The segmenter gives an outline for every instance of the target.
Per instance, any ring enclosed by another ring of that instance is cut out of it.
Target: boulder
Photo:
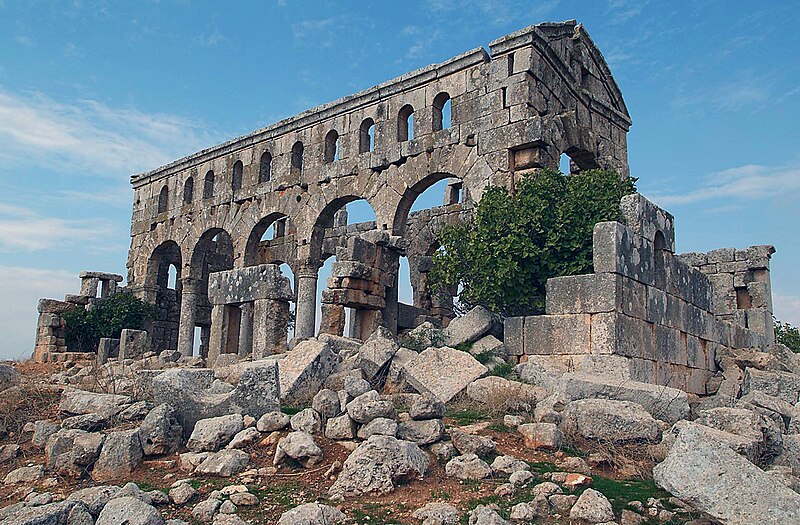
[[[441,419],[430,419],[419,421],[415,420],[401,421],[397,427],[396,436],[400,439],[413,442],[420,446],[429,445],[441,440],[444,436],[445,432],[445,427]]]
[[[103,429],[109,421],[103,415],[95,413],[91,413],[89,414],[79,415],[66,418],[62,421],[61,427],[67,429],[77,429],[91,432]]]
[[[427,470],[430,462],[429,458],[416,444],[389,436],[373,435],[357,447],[344,462],[343,469],[329,491],[330,496],[339,499],[371,493],[383,494],[393,491],[397,483],[421,478]]]
[[[287,427],[290,422],[290,416],[278,411],[272,411],[261,416],[256,423],[256,428],[261,432],[271,432],[281,430]]]
[[[92,471],[92,478],[96,481],[102,481],[123,478],[130,475],[142,461],[143,452],[139,437],[139,430],[135,428],[130,430],[118,431],[108,434],[103,444],[102,449]]]
[[[561,426],[562,431],[567,434],[573,433],[588,439],[594,439],[612,443],[658,443],[661,437],[661,433],[658,423],[641,405],[631,402],[600,399],[584,399],[570,402],[564,410]]]
[[[502,455],[495,458],[491,465],[492,471],[495,473],[503,474],[507,476],[519,471],[530,471],[530,465],[524,461],[508,455]]]
[[[78,435],[74,438],[72,449],[70,452],[70,460],[74,465],[82,467],[87,467],[93,464],[99,457],[105,438],[103,434],[95,432]]]
[[[243,429],[243,419],[241,415],[237,414],[228,415],[204,419],[197,422],[187,443],[187,448],[192,451],[196,452],[209,451],[215,451],[220,449],[229,443],[233,436]]]
[[[488,464],[473,453],[453,457],[445,466],[446,476],[464,480],[477,480],[486,478],[492,475],[492,469]]]
[[[495,510],[487,506],[480,505],[471,511],[468,523],[470,525],[510,525],[510,523],[502,518]]]
[[[550,423],[528,423],[517,426],[518,432],[523,436],[525,447],[533,449],[556,450],[561,448],[563,438],[563,434],[556,424]]]
[[[687,424],[679,433],[675,442],[665,460],[654,468],[653,475],[656,484],[697,509],[728,525],[747,525],[755,523],[800,523],[800,495],[794,492],[722,443],[709,436],[701,425]]]
[[[359,423],[364,424],[369,422],[376,418],[394,418],[396,414],[395,407],[391,402],[383,399],[374,389],[360,395],[348,403],[345,408],[350,418]]]
[[[41,448],[45,447],[49,437],[59,431],[61,427],[58,425],[49,421],[43,420],[34,422],[34,429],[32,437],[32,444],[36,447]]]
[[[357,434],[358,438],[366,440],[373,435],[385,435],[395,437],[397,436],[398,424],[394,419],[384,418],[376,418],[359,428]]]
[[[496,444],[491,438],[467,433],[459,429],[450,429],[449,433],[453,444],[460,454],[475,454],[482,457],[496,453]]]
[[[212,454],[206,459],[196,468],[195,472],[199,474],[211,475],[223,477],[229,477],[237,474],[245,470],[250,460],[250,455],[243,451],[234,449],[228,449]]]
[[[292,459],[298,462],[307,468],[314,466],[322,461],[323,453],[310,434],[301,431],[297,431],[289,434],[278,441],[273,463],[276,467],[281,465],[288,459]]]
[[[758,391],[770,396],[778,397],[791,404],[795,404],[800,402],[800,375],[783,372],[768,372],[749,367],[745,369],[744,378],[744,382],[742,386],[742,394],[746,395],[754,391]]]
[[[701,430],[708,438],[726,446],[735,452],[745,457],[750,461],[757,464],[762,453],[761,445],[762,441],[760,436],[747,438],[739,435],[687,421],[679,421],[668,432],[664,433],[664,443],[671,447],[680,432],[688,426],[694,426]]]
[[[445,414],[445,404],[432,395],[430,394],[424,394],[416,399],[410,408],[409,414],[412,419],[417,420],[442,419]]]
[[[584,520],[589,523],[605,523],[614,521],[615,517],[612,506],[608,499],[601,493],[593,489],[589,488],[580,495],[570,511],[569,515],[570,519]]]
[[[313,339],[309,339],[301,342],[290,351],[281,356],[278,364],[280,388],[280,398],[283,403],[295,405],[310,401],[323,385],[324,381],[335,369],[339,359],[328,344]]]
[[[342,512],[333,507],[318,503],[307,503],[298,506],[282,514],[276,525],[337,525],[343,523],[347,517]]]
[[[338,395],[335,391],[328,389],[322,389],[313,397],[311,408],[321,416],[323,420],[339,415],[341,411],[340,401]]]
[[[773,420],[750,410],[736,408],[720,407],[701,412],[695,423],[740,436],[756,444],[756,448],[760,450],[756,463],[763,464],[782,453],[783,443],[780,429]]]
[[[20,374],[16,367],[10,364],[0,363],[0,392],[4,391],[19,384]]]
[[[465,343],[473,342],[496,329],[498,325],[497,317],[484,307],[480,306],[476,306],[464,315],[456,318],[452,320],[444,331],[445,343],[450,346],[454,346]]]
[[[324,434],[326,438],[336,440],[352,440],[356,435],[356,423],[346,414],[328,419],[326,425]]]
[[[311,434],[317,434],[321,432],[322,428],[322,419],[319,414],[312,408],[306,408],[291,416],[290,421],[291,428],[296,431],[302,431]]]
[[[795,476],[800,476],[800,435],[785,435],[783,438],[783,449],[781,455],[775,458],[773,465],[784,466],[791,468]]]
[[[582,399],[606,399],[636,403],[642,407],[655,418],[673,424],[678,421],[689,417],[689,407],[687,394],[681,390],[663,386],[606,376],[594,376],[578,373],[567,373],[562,376],[556,389],[559,396],[565,403]]]
[[[81,475],[84,470],[83,466],[76,465],[73,461],[72,451],[75,445],[75,439],[89,434],[85,431],[70,429],[62,429],[50,436],[44,448],[45,456],[45,464],[47,468],[64,475],[77,477]]]
[[[112,485],[101,485],[78,490],[70,494],[65,501],[74,501],[79,502],[86,506],[90,514],[96,518],[104,507],[119,491],[120,487]]]
[[[179,483],[169,490],[169,498],[174,504],[181,505],[189,502],[194,496],[198,494],[197,490],[192,487],[190,483],[186,482],[182,483]]]
[[[5,515],[5,509],[0,509],[0,517],[3,525],[92,525],[93,520],[85,506],[77,501],[64,501],[33,507],[21,507]]]
[[[139,435],[144,455],[163,455],[175,452],[182,444],[183,429],[175,416],[175,412],[171,405],[161,404],[150,411],[139,426]]]
[[[231,449],[241,449],[251,445],[260,439],[261,434],[256,427],[250,427],[244,429],[236,434],[227,445],[226,448]]]
[[[388,369],[389,363],[398,350],[398,346],[394,340],[382,337],[381,332],[376,332],[363,344],[356,355],[354,363],[354,367],[360,369],[364,372],[366,379],[371,380],[375,378],[381,370]]]
[[[127,406],[132,403],[132,399],[128,396],[122,395],[97,393],[74,389],[67,389],[63,391],[59,407],[60,412],[70,415],[80,415],[93,413],[102,415],[105,419],[109,419],[117,414]]]
[[[548,394],[547,389],[495,376],[489,376],[474,381],[466,387],[466,395],[472,401],[478,404],[496,407],[502,410],[535,406],[537,400],[545,398]]]
[[[435,503],[431,502],[413,512],[412,517],[421,522],[421,525],[459,525],[459,512],[457,508],[451,505],[444,503]]]
[[[207,523],[212,521],[220,508],[222,502],[218,498],[210,497],[203,501],[202,501],[195,505],[192,511],[192,516],[196,521]]]
[[[441,402],[446,403],[465,390],[470,383],[488,373],[488,369],[468,353],[446,347],[439,348],[429,348],[420,354],[403,368],[406,381],[420,393],[428,393],[438,398]]]
[[[153,506],[143,502],[135,497],[122,497],[113,499],[106,504],[100,513],[95,524],[96,525],[116,525],[123,524],[130,525],[163,525],[164,521],[160,514]]]
[[[45,473],[44,465],[34,465],[32,466],[24,466],[13,470],[8,473],[3,480],[3,483],[7,485],[20,483],[31,484],[36,482],[43,478]]]

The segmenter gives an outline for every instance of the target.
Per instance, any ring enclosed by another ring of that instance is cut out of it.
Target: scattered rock
[[[221,500],[214,498],[207,498],[207,499],[195,505],[192,511],[192,516],[198,521],[207,523],[213,520],[221,504]]]
[[[139,436],[143,451],[145,455],[161,455],[173,453],[182,445],[183,429],[175,416],[175,412],[171,405],[162,404],[152,409],[143,420],[139,428]]]
[[[23,483],[29,484],[37,482],[44,477],[45,471],[44,466],[40,465],[36,465],[32,466],[28,466],[20,467],[9,472],[4,478],[3,483],[7,485]]]
[[[134,525],[163,525],[164,521],[160,514],[153,506],[143,502],[135,497],[121,497],[110,500],[103,508],[98,517],[95,525],[117,525],[121,524]]]
[[[313,398],[311,408],[321,416],[324,421],[340,414],[341,408],[338,395],[335,391],[328,389],[322,389]]]
[[[443,503],[435,503],[431,502],[413,512],[412,517],[420,521],[422,525],[458,525],[459,521],[459,513],[458,509],[451,505]]]
[[[350,418],[348,414],[344,414],[340,416],[328,419],[325,429],[325,437],[336,440],[348,440],[353,439],[356,435],[356,423]]]
[[[322,429],[322,419],[319,413],[312,408],[305,408],[291,417],[290,422],[291,428],[296,431],[302,431],[311,434],[319,434]]]
[[[254,427],[249,427],[237,433],[226,447],[230,449],[239,449],[244,448],[256,442],[260,437],[260,432]]]
[[[466,389],[469,384],[488,373],[488,369],[468,353],[446,347],[439,348],[429,348],[421,353],[404,367],[403,372],[407,382],[419,392],[431,394],[444,403],[448,402],[454,397]]]
[[[190,501],[194,496],[198,494],[197,490],[195,489],[188,483],[180,483],[169,490],[169,497],[172,501],[174,503],[178,505],[182,505]]]
[[[282,465],[288,457],[300,463],[305,467],[308,468],[317,464],[322,461],[323,453],[321,449],[316,443],[311,435],[305,432],[298,431],[293,432],[282,438],[278,442],[273,463],[276,467]]]
[[[287,427],[290,422],[290,416],[278,411],[273,411],[265,414],[259,418],[256,424],[256,428],[261,432],[271,432],[281,430]]]
[[[424,394],[417,399],[412,405],[409,411],[410,417],[415,420],[419,420],[440,419],[444,417],[445,413],[445,404],[432,395],[428,394]]]
[[[487,506],[480,505],[470,512],[469,522],[468,520],[469,525],[510,525],[510,523],[502,518],[496,511]]]
[[[449,433],[453,444],[460,454],[474,454],[483,457],[496,453],[496,444],[491,438],[482,436],[473,435],[458,429],[450,429]]]
[[[497,456],[492,463],[491,466],[493,472],[502,474],[509,476],[518,471],[527,471],[531,469],[527,462],[508,455],[504,455],[502,456]]]
[[[143,452],[139,437],[139,428],[129,430],[112,432],[106,438],[103,444],[102,449],[92,471],[92,478],[96,481],[101,481],[122,478],[131,474],[142,461]]]
[[[298,506],[282,514],[276,525],[337,525],[344,522],[346,516],[340,511],[333,507],[317,503],[308,503]]]
[[[451,346],[455,346],[463,343],[474,342],[493,330],[496,326],[498,321],[495,315],[485,308],[481,306],[476,306],[464,315],[453,319],[444,331],[445,343]]]
[[[429,419],[427,420],[415,420],[401,421],[397,426],[396,434],[399,439],[411,441],[420,446],[429,445],[438,441],[444,437],[445,427],[441,419]]]
[[[472,480],[477,480],[486,478],[492,475],[492,468],[485,462],[473,453],[470,453],[455,457],[448,462],[445,467],[446,475],[452,477],[463,480],[471,479]]]
[[[251,457],[244,451],[233,449],[228,449],[212,454],[206,459],[196,468],[196,472],[200,474],[213,475],[223,477],[229,477],[237,474],[245,470]]]
[[[99,414],[108,419],[114,416],[127,406],[131,404],[132,400],[129,396],[122,395],[97,393],[74,389],[67,389],[63,392],[59,406],[59,410],[63,413],[73,415],[78,415],[94,413]]]
[[[533,449],[558,450],[562,447],[563,435],[558,426],[552,423],[528,423],[517,426],[518,432],[523,436],[525,447]]]
[[[235,414],[222,416],[198,420],[186,445],[188,449],[195,452],[210,451],[216,451],[227,445],[234,436],[243,429],[243,419],[241,415]]]
[[[296,405],[310,401],[322,386],[325,378],[333,372],[339,360],[338,356],[333,352],[328,344],[312,339],[302,341],[290,351],[282,355],[278,362],[281,402]]]
[[[575,519],[584,520],[590,523],[605,523],[614,521],[615,517],[611,504],[603,494],[591,488],[585,490],[573,505],[569,515],[570,519]]]
[[[595,439],[613,443],[658,443],[661,437],[661,432],[657,422],[641,405],[632,402],[597,399],[582,399],[568,404],[564,410],[561,426],[563,433],[574,433],[588,439]]]
[[[384,418],[376,418],[358,429],[357,436],[361,439],[365,440],[374,435],[385,435],[395,437],[397,436],[398,424],[394,419]]]
[[[360,395],[351,401],[346,406],[346,410],[352,420],[362,424],[368,423],[376,418],[385,418],[394,419],[396,412],[394,405],[389,401],[385,400],[374,390],[369,391]]]

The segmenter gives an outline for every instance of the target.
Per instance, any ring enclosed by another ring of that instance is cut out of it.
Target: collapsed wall
[[[543,365],[598,373],[611,371],[636,381],[668,386],[699,394],[707,394],[706,381],[717,369],[716,354],[731,348],[763,347],[773,340],[772,324],[746,321],[761,318],[771,301],[763,295],[769,291],[769,259],[774,247],[756,247],[729,253],[742,253],[740,262],[721,268],[717,265],[702,272],[685,261],[709,260],[705,255],[675,256],[674,217],[637,193],[623,198],[621,205],[626,224],[615,222],[598,223],[594,228],[593,249],[594,274],[548,279],[546,294],[546,315],[508,318],[505,327],[505,345],[521,362],[532,358]],[[746,288],[750,282],[756,299],[740,302],[732,312],[730,298],[737,267],[746,276],[735,278]],[[730,288],[716,284],[724,278]],[[719,270],[732,269],[729,275]]]

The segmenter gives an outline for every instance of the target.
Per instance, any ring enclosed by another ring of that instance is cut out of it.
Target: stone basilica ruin
[[[626,137],[631,121],[621,94],[602,56],[582,26],[570,22],[535,25],[502,38],[438,64],[434,64],[131,178],[135,192],[126,290],[160,308],[147,333],[125,333],[122,341],[101,341],[100,355],[135,357],[147,351],[176,350],[191,357],[200,337],[200,352],[210,367],[221,354],[260,357],[282,353],[298,342],[324,333],[364,340],[381,325],[396,335],[425,321],[445,327],[454,316],[451,299],[432,292],[427,279],[440,228],[467,215],[488,184],[510,186],[533,169],[558,167],[561,155],[569,156],[571,171],[604,167],[629,177]],[[594,235],[594,274],[551,279],[547,292],[547,315],[506,319],[504,343],[509,358],[520,363],[530,358],[564,370],[582,366],[611,368],[637,381],[673,386],[703,395],[719,349],[761,346],[772,342],[769,245],[676,256],[673,216],[636,194],[621,203],[627,223],[598,223]],[[62,311],[92,302],[115,291],[122,276],[85,271],[80,293],[62,301],[41,300],[35,358],[54,361],[77,357],[64,346]],[[411,214],[416,197],[442,179],[448,181],[443,206]],[[364,199],[375,212],[376,222],[347,225],[346,204]],[[398,302],[399,257],[408,257],[414,304]],[[330,256],[336,258],[321,300],[321,319],[316,319],[319,269]],[[295,304],[293,338],[286,344],[291,302]],[[281,263],[290,266],[295,282],[280,274]],[[174,287],[168,284],[170,267],[177,278]]]
[[[2,524],[186,525],[188,521],[213,525],[288,524],[397,523],[499,525],[530,523],[745,525],[800,524],[800,356],[774,341],[770,277],[771,245],[675,254],[675,217],[636,193],[619,202],[622,220],[593,225],[593,273],[548,279],[545,314],[501,319],[480,305],[457,317],[454,292],[434,291],[429,278],[441,228],[470,217],[489,184],[511,188],[534,170],[560,167],[567,156],[571,173],[602,167],[629,177],[626,136],[632,121],[608,66],[582,26],[572,22],[533,25],[481,47],[131,178],[135,190],[126,285],[121,274],[82,272],[80,294],[40,301],[35,360],[58,365],[42,366],[59,402],[8,432],[0,417],[0,469],[12,462],[0,487],[12,502],[0,511]],[[123,329],[119,339],[101,338],[96,352],[76,352],[65,344],[66,312],[99,304],[122,289],[154,305],[158,315],[143,330]],[[0,397],[12,399],[27,367],[0,364]],[[349,224],[346,205],[360,199],[372,207],[376,221]],[[446,188],[443,205],[416,212],[415,202],[433,186]],[[401,257],[408,257],[413,304],[398,301]],[[372,522],[367,505],[392,511]],[[331,276],[321,284],[321,269],[330,259]],[[43,402],[41,392],[17,403]]]

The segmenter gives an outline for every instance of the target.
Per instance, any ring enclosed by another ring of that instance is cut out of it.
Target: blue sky
[[[0,0],[0,335],[0,358],[28,355],[33,348],[37,298],[78,291],[78,271],[91,268],[125,274],[131,197],[128,176],[426,65],[441,61],[533,23],[574,19],[583,23],[605,56],[623,92],[634,123],[628,138],[631,173],[638,178],[640,191],[676,215],[679,252],[767,243],[776,245],[772,275],[777,317],[800,325],[800,245],[798,241],[800,181],[800,37],[797,32],[800,10],[794,2],[569,0],[457,2],[453,0],[386,2],[207,2],[183,1],[123,2]]]

